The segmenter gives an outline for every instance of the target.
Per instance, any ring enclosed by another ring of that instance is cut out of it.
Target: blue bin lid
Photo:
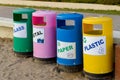
[[[67,18],[68,20],[71,19],[76,19],[77,18],[82,19],[83,17],[83,15],[82,14],[74,13],[61,13],[63,14],[58,14],[57,17],[57,19],[65,20],[64,19],[66,20]]]

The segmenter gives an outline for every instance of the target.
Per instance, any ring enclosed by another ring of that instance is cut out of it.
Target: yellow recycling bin
[[[97,79],[102,77],[103,78],[110,74],[111,72],[112,74],[113,68],[113,59],[114,61],[113,54],[113,45],[112,28],[112,19],[108,17],[87,17],[89,18],[84,18],[83,21],[83,57],[84,71],[86,76],[87,74],[87,77],[93,78],[97,78]]]

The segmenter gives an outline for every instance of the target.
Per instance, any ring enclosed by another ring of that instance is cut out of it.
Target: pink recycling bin
[[[33,32],[33,54],[34,58],[39,60],[42,61],[40,60],[45,61],[51,61],[49,62],[53,61],[52,62],[56,60],[56,13],[53,11],[37,11],[32,14]]]

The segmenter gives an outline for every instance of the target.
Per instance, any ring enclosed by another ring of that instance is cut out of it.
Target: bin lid
[[[27,13],[31,13],[35,11],[34,9],[30,8],[20,8],[13,10],[13,13],[19,13],[17,14]]]
[[[77,18],[82,19],[83,17],[83,15],[82,14],[74,13],[61,13],[63,14],[58,14],[57,17],[57,19],[64,19],[62,20],[67,19],[76,19]]]
[[[83,23],[90,24],[97,24],[106,23],[112,21],[112,18],[108,17],[88,17],[83,19]]]
[[[31,14],[34,16],[38,16],[37,17],[41,16],[50,15],[56,15],[56,12],[48,10],[41,10],[37,11]]]

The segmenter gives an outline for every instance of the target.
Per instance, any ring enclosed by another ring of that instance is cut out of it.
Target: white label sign
[[[39,28],[41,27],[37,28],[33,28],[33,41],[37,43],[44,43],[44,28]]]
[[[106,53],[106,37],[104,36],[92,37],[88,36],[84,36],[83,39],[83,48],[84,54],[95,55],[105,55]]]
[[[14,23],[13,34],[14,37],[25,38],[27,38],[27,30],[26,23]]]
[[[76,43],[74,42],[64,42],[57,40],[57,57],[67,59],[76,59]]]

